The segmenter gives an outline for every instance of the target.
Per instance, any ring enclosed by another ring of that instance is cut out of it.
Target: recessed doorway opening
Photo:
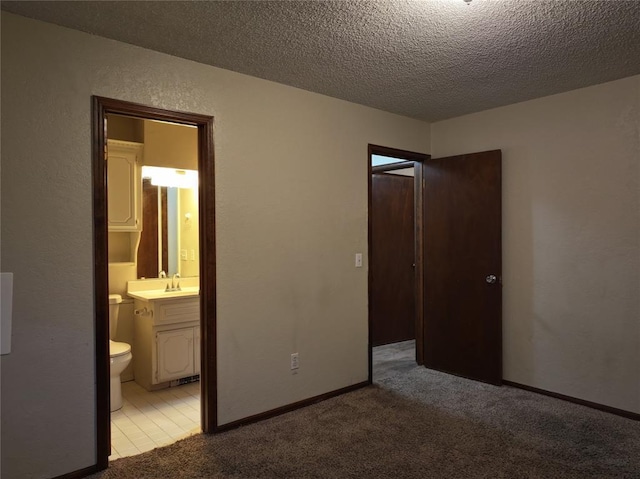
[[[107,114],[107,210],[110,310],[117,307],[117,314],[110,314],[110,362],[111,460],[145,452],[200,432],[200,340],[199,294],[198,153],[197,128],[187,125]]]
[[[97,466],[105,469],[110,459],[141,453],[198,432],[212,432],[216,429],[215,278],[214,190],[212,134],[213,117],[158,109],[94,96],[93,148],[96,327],[97,425]]]
[[[421,364],[422,339],[421,328],[422,320],[421,256],[422,232],[419,219],[422,208],[421,193],[422,162],[428,155],[370,145],[369,151],[369,290],[370,370],[370,380],[378,381],[400,369]]]
[[[373,145],[369,145],[369,307],[370,381],[373,380],[373,349],[412,340],[410,335],[415,334],[415,363],[443,372],[498,385],[502,383],[501,269],[501,150],[495,150],[438,158]],[[392,173],[413,167],[414,205],[410,206],[411,184]],[[413,278],[408,272],[412,257],[414,270]],[[405,349],[395,353],[407,355],[407,344]],[[411,257],[411,241],[415,247]],[[414,321],[406,320],[413,315]]]

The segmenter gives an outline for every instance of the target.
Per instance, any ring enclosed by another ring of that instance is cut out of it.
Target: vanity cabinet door
[[[113,231],[141,231],[141,201],[139,181],[142,145],[137,143],[112,140],[108,140],[107,173],[108,219],[108,230]]]
[[[163,382],[194,375],[194,327],[185,328],[159,332],[156,333],[157,349],[157,382]]]

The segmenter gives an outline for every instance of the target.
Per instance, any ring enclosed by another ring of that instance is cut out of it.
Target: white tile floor
[[[140,454],[160,446],[168,445],[178,440],[201,431],[200,420],[200,383],[197,382],[152,392],[147,391],[133,381],[122,383],[123,407],[118,411],[111,413],[111,438],[112,454],[108,459],[112,460],[122,457]]]

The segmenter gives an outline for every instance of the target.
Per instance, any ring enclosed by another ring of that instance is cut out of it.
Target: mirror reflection
[[[163,272],[168,276],[178,273],[182,277],[197,276],[199,272],[199,245],[197,188],[163,186],[157,183],[172,183],[165,181],[157,181],[143,170],[142,177],[143,226],[138,251],[138,270],[137,274],[139,278],[150,278],[159,277]],[[173,170],[183,174],[188,172],[184,170]],[[171,170],[166,167],[161,170]],[[197,186],[197,171],[195,179]]]

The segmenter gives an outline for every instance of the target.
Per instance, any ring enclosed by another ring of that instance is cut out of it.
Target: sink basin
[[[199,285],[194,287],[184,287],[179,291],[166,291],[163,289],[143,290],[134,292],[130,291],[127,294],[133,298],[145,301],[150,301],[168,299],[174,299],[194,297],[199,296]]]

